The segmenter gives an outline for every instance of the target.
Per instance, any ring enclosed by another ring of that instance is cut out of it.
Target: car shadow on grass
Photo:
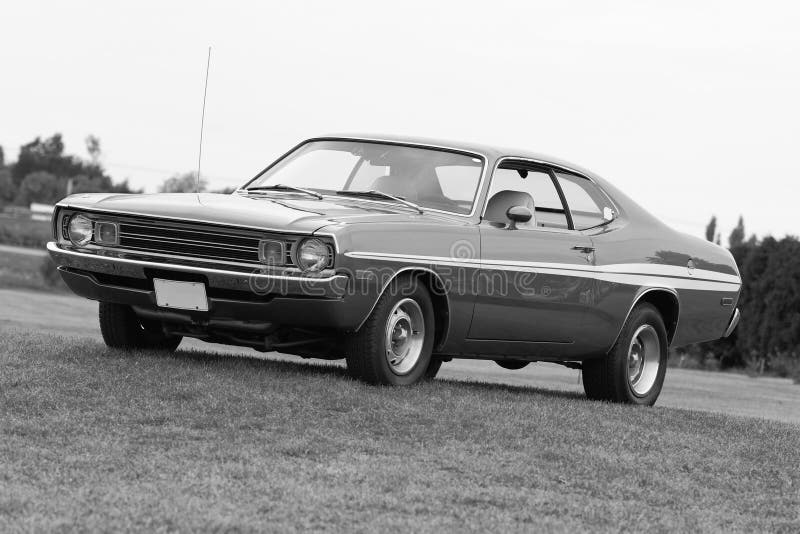
[[[176,359],[207,365],[219,365],[220,367],[257,369],[269,372],[297,374],[320,377],[332,377],[352,381],[344,366],[338,363],[342,360],[328,360],[304,359],[298,356],[297,361],[283,360],[238,354],[232,355],[220,353],[190,350],[179,350],[171,356]],[[586,400],[585,395],[575,392],[532,386],[484,381],[479,376],[466,380],[451,378],[438,378],[424,382],[412,387],[428,387],[428,386],[457,388],[465,392],[484,393],[490,392],[520,395],[533,395],[559,399],[577,399]],[[377,388],[387,386],[372,386]]]

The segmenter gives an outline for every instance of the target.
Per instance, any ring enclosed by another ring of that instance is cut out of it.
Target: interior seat
[[[531,211],[532,217],[530,221],[526,223],[517,223],[518,228],[536,228],[535,206],[534,201],[531,195],[525,192],[506,190],[498,192],[491,197],[488,202],[485,210],[484,219],[493,223],[506,226],[512,222],[507,215],[508,209],[513,206],[525,206]]]
[[[387,175],[378,178],[373,182],[370,189],[381,191],[392,195],[401,197],[408,200],[415,200],[416,196],[410,181],[399,176],[393,175]]]

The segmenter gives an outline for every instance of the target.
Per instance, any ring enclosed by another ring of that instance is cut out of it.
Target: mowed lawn
[[[800,428],[788,424],[662,408],[644,409],[590,402],[576,395],[499,385],[436,381],[405,389],[371,387],[347,378],[342,368],[182,352],[172,355],[112,352],[99,342],[0,329],[0,531],[33,530],[303,530],[372,531],[505,530],[591,531],[760,530],[795,532],[800,528]]]

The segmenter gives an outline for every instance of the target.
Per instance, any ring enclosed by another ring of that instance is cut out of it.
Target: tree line
[[[117,183],[106,173],[99,161],[101,154],[100,142],[97,137],[90,135],[85,140],[90,159],[84,159],[65,153],[65,146],[61,134],[57,133],[46,139],[39,137],[20,147],[17,161],[6,165],[4,153],[0,146],[0,204],[10,204],[26,206],[33,202],[52,204],[65,197],[69,189],[72,193],[93,192],[128,193],[140,192],[130,187],[127,180]]]
[[[740,324],[732,336],[726,339],[691,346],[686,349],[686,354],[721,368],[747,368],[759,373],[768,372],[782,376],[792,376],[800,380],[800,242],[796,236],[789,236],[779,239],[769,236],[759,239],[754,235],[746,238],[744,219],[740,217],[738,223],[729,236],[729,249],[737,264],[742,280],[741,296],[738,304],[741,314]],[[712,217],[706,229],[706,239],[720,244],[720,237],[716,230],[717,222],[716,217]]]
[[[143,191],[131,187],[127,180],[116,182],[107,174],[100,161],[102,154],[100,141],[95,135],[86,136],[85,143],[89,159],[66,153],[62,135],[57,133],[43,140],[40,136],[21,147],[16,161],[7,164],[3,148],[0,146],[0,208],[6,205],[29,206],[33,201],[52,205],[70,193],[87,193],[91,192],[112,193],[139,193]],[[165,179],[159,189],[160,192],[194,192],[196,187],[196,173],[188,172],[174,175]],[[201,179],[199,191],[207,190],[207,183]],[[230,188],[218,192],[231,192]]]

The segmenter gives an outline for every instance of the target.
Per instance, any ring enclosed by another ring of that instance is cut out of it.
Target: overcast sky
[[[83,140],[90,133],[101,137],[104,164],[114,178],[153,191],[166,176],[196,168],[207,45],[213,46],[203,153],[203,173],[215,188],[240,184],[303,138],[337,131],[408,134],[522,147],[570,160],[605,176],[662,219],[681,230],[701,235],[711,214],[718,216],[724,243],[739,214],[744,214],[748,234],[800,234],[800,156],[800,8],[794,2],[499,2],[217,2],[39,2],[27,0],[3,3],[0,37],[0,143],[11,161],[22,143],[62,131],[69,151],[86,156]]]

